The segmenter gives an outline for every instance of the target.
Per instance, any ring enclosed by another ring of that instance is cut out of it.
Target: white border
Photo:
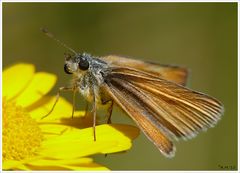
[[[0,51],[1,62],[0,63],[1,73],[0,77],[1,75],[1,81],[0,84],[1,82],[0,90],[1,88],[0,101],[1,106],[2,104],[2,43],[3,45],[2,39],[1,39],[1,43],[0,44],[1,44]],[[1,140],[0,144],[1,150],[0,148],[1,159],[2,157],[2,112],[1,110],[0,122],[1,126],[0,133],[1,131],[1,135],[0,135],[1,137],[0,142]],[[0,38],[3,38],[2,37],[2,23],[3,25],[2,20],[2,3],[0,3],[0,7],[1,11],[0,18],[1,25],[0,30]],[[2,158],[1,160],[0,166],[2,169]]]
[[[239,66],[240,68],[239,64],[240,65],[239,59],[240,55],[239,50],[240,52],[240,48],[239,44],[240,37],[239,33],[240,34],[239,30],[240,32],[240,23],[239,25],[240,19],[239,11],[240,9],[240,4],[238,1],[238,17],[237,15],[238,19],[238,170],[240,170],[240,165],[239,161],[240,163],[239,159],[240,153],[239,149],[240,147],[239,148],[240,144],[240,126],[239,128],[240,122],[240,117],[239,119],[240,113],[239,109],[240,107],[240,98],[239,100],[240,96],[239,89],[240,83],[239,79],[240,79],[239,77],[240,73]]]
[[[71,2],[104,2],[109,3],[114,2],[112,3],[117,2],[194,2],[192,3],[197,2],[238,2],[238,0],[183,0],[185,1],[179,0],[163,0],[165,1],[157,0],[148,0],[150,1],[146,0],[90,0],[86,1],[86,0],[85,1],[77,0],[56,0],[58,1],[50,0],[34,0],[36,1],[28,0],[23,0],[25,1],[17,0],[3,0],[1,1],[6,3],[9,2],[55,2],[53,3],[64,2],[68,3]]]
[[[238,11],[240,10],[240,6],[238,0],[197,0],[193,1],[187,0],[183,1],[179,0],[164,0],[166,1],[153,0],[149,1],[145,0],[124,0],[120,1],[108,0],[105,1],[101,0],[91,0],[87,1],[73,0],[68,1],[66,0],[60,0],[56,1],[50,0],[38,0],[34,1],[28,0],[23,1],[13,0],[2,0],[0,3],[0,12],[1,10],[0,19],[1,23],[0,34],[1,39],[2,37],[2,3],[23,2],[52,2],[56,3],[61,2],[68,2],[66,3],[75,2],[103,2],[107,3],[114,2],[237,2],[238,4]],[[212,173],[219,172],[229,172],[227,173],[235,172],[233,173],[238,172],[240,165],[239,157],[240,155],[239,147],[240,139],[240,126],[239,128],[240,121],[240,117],[239,119],[240,112],[238,108],[238,169],[237,171],[220,170],[222,171],[211,171]],[[1,72],[1,85],[0,90],[1,88],[0,102],[2,106],[2,56],[2,39],[1,41],[1,46],[0,50],[1,56],[0,54],[1,60],[0,64]],[[240,19],[239,12],[238,14],[238,67],[240,66],[239,56],[240,56],[239,50],[240,50],[239,42],[240,38],[240,34],[239,30],[240,24],[239,25]],[[2,155],[2,112],[1,114],[0,121],[1,127],[0,131],[1,133],[1,137],[0,142],[1,140],[0,147],[1,147],[0,151],[1,157]],[[41,172],[53,172],[51,171],[2,171],[7,173],[12,172]],[[178,172],[185,173],[186,171],[151,171],[152,172],[171,172],[169,173]],[[239,88],[240,84],[239,75],[240,77],[240,72],[239,67],[238,69],[238,90]],[[239,109],[240,107],[240,102],[239,97],[240,99],[240,94],[238,91],[238,107]],[[197,173],[204,172],[208,173],[210,171],[188,171],[186,172],[195,172]],[[150,172],[150,171],[123,171],[125,172]],[[94,171],[73,171],[76,172],[96,172]],[[56,171],[62,173],[69,172],[71,171]],[[2,167],[2,160],[0,164],[0,170]],[[113,171],[116,172],[120,172],[118,173],[124,172],[122,171]],[[106,171],[97,171],[100,172],[108,172]]]

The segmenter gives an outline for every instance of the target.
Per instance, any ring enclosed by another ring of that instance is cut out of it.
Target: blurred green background
[[[95,55],[102,56],[110,54],[124,55],[140,59],[153,61],[164,64],[173,64],[188,67],[191,71],[190,79],[188,85],[195,90],[203,92],[215,97],[222,101],[225,106],[225,114],[215,128],[210,129],[205,133],[199,134],[197,138],[187,141],[175,142],[177,149],[176,156],[172,159],[166,159],[142,133],[134,142],[132,149],[126,153],[109,155],[105,157],[101,155],[94,156],[96,162],[101,163],[114,170],[206,170],[237,169],[237,3],[3,3],[3,68],[18,62],[34,63],[39,70],[55,73],[59,78],[56,86],[50,94],[55,94],[58,87],[68,84],[70,77],[63,72],[64,57],[63,53],[68,51],[41,33],[39,29],[43,26],[47,27],[58,38],[79,52],[85,51]],[[113,122],[121,122],[135,124],[123,113],[115,108],[113,114]],[[83,108],[83,102],[79,99],[79,107]],[[71,94],[64,94],[70,101]]]

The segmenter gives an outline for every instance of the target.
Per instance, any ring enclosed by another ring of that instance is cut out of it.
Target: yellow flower
[[[131,141],[139,134],[139,130],[135,127],[127,125],[100,125],[96,127],[97,142],[93,140],[93,130],[90,126],[90,122],[88,121],[88,117],[84,117],[84,112],[80,111],[75,111],[77,116],[71,119],[71,112],[72,108],[71,104],[64,99],[60,98],[53,112],[45,119],[41,120],[42,116],[46,115],[52,107],[55,97],[49,97],[45,96],[55,83],[57,79],[55,75],[43,72],[35,72],[34,66],[30,64],[17,64],[3,71],[3,87],[2,110],[3,122],[2,139],[3,143],[2,152],[2,164],[4,170],[106,170],[108,168],[93,162],[93,159],[88,157],[94,154],[100,153],[104,154],[118,152],[127,150],[132,146]]]

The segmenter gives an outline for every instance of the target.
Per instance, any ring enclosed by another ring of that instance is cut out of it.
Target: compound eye
[[[64,66],[64,69],[65,73],[69,74],[73,74],[72,73],[69,69],[66,63]]]
[[[80,60],[79,64],[78,64],[80,69],[83,70],[87,70],[89,68],[89,64],[88,60],[84,58],[80,58]]]

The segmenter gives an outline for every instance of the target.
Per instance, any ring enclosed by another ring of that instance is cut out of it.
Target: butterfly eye
[[[69,74],[73,74],[72,73],[69,69],[66,63],[64,66],[64,69],[65,73]]]
[[[89,68],[89,64],[88,60],[84,58],[80,58],[80,60],[79,64],[78,64],[80,69],[83,70],[87,70]]]

